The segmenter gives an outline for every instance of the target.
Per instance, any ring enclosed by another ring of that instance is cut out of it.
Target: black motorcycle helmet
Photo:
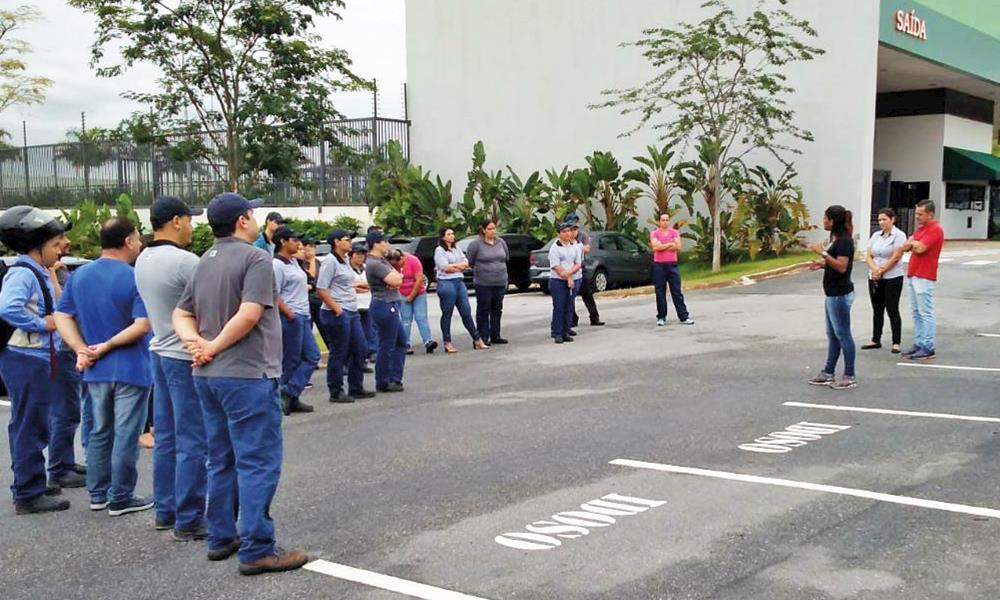
[[[40,247],[53,238],[58,237],[71,229],[72,224],[64,225],[58,220],[39,209],[34,207],[21,205],[6,210],[0,218],[0,242],[15,252],[23,254]]]

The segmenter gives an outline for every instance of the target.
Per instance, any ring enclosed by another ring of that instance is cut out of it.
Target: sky
[[[87,126],[111,127],[141,107],[119,96],[126,90],[153,90],[157,72],[153,67],[138,67],[115,79],[96,78],[89,65],[96,19],[68,5],[62,0],[20,0],[37,8],[45,15],[43,20],[28,24],[15,35],[33,46],[33,53],[27,57],[30,74],[48,77],[54,81],[43,104],[26,107],[13,107],[0,114],[0,128],[11,133],[10,145],[22,146],[22,120],[27,122],[27,141],[29,145],[56,143],[64,140],[67,129],[80,128],[81,112],[85,112]],[[399,118],[403,115],[402,86],[406,79],[404,0],[347,0],[347,8],[342,14],[343,20],[323,19],[315,30],[325,45],[346,49],[354,62],[354,72],[365,78],[378,80],[380,89],[380,115]],[[372,112],[371,93],[339,94],[335,99],[335,107],[348,117],[368,117]]]

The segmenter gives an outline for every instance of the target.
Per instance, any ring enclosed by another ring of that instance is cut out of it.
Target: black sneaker
[[[85,464],[76,463],[72,468],[73,471],[81,475],[87,475],[87,468]]]
[[[184,542],[205,540],[208,535],[206,526],[202,524],[191,530],[184,530],[174,529],[172,536],[175,541]]]
[[[89,506],[90,510],[94,511],[98,511],[103,510],[108,508],[109,504],[108,500],[105,498],[96,498],[92,497],[89,502]]]
[[[154,529],[158,531],[164,531],[173,529],[175,524],[175,518],[169,518],[165,519],[155,518],[154,521]]]
[[[20,503],[15,503],[15,514],[19,515],[34,514],[63,511],[70,508],[70,501],[63,499],[55,499],[44,494],[27,501]]]
[[[557,338],[554,338],[554,343],[557,344],[562,344],[564,343],[564,339],[561,337]]]
[[[575,340],[572,336],[572,334],[570,335],[564,336],[563,339],[564,342],[575,342]]]
[[[382,392],[392,393],[399,392],[403,392],[404,390],[403,384],[399,382],[392,382],[387,385],[381,388],[377,388],[377,391]]]
[[[108,514],[112,517],[148,510],[154,508],[154,503],[151,499],[139,496],[134,496],[126,500],[108,504]]]
[[[62,487],[55,483],[51,481],[47,483],[47,490],[43,493],[47,496],[58,496],[62,494]]]
[[[225,560],[237,553],[241,545],[240,539],[233,539],[221,548],[214,549],[207,552],[207,557],[209,561],[220,561]]]
[[[570,329],[568,332],[568,336],[573,337],[577,336],[577,332],[573,329]]]
[[[376,397],[376,393],[368,390],[363,390],[360,392],[354,393],[350,393],[349,397],[354,400],[369,399]]]
[[[915,345],[906,351],[901,353],[901,356],[905,358],[909,358],[911,355],[921,351],[920,347]]]
[[[354,398],[348,395],[342,391],[335,394],[331,394],[329,398],[329,403],[354,403]]]
[[[427,355],[428,354],[432,354],[438,347],[438,342],[432,340],[425,345]]]
[[[310,413],[314,412],[314,408],[312,405],[299,401],[301,400],[296,399],[291,406],[291,413]]]
[[[310,382],[305,385],[303,389],[306,391],[310,390],[314,388],[314,385]]]
[[[292,411],[291,409],[294,399],[282,392],[281,397],[282,413],[283,411],[284,416],[290,416]]]
[[[504,338],[496,338],[491,340],[491,344],[504,345],[509,344],[508,340]]]
[[[591,326],[599,327],[604,325],[605,327],[606,323],[602,321],[598,320],[592,320],[590,323]]]
[[[367,364],[363,367],[363,373],[368,374],[372,374],[374,373],[374,369],[371,365]]]
[[[86,477],[77,473],[71,470],[60,476],[53,481],[62,488],[72,489],[73,488],[81,488],[86,486]]]

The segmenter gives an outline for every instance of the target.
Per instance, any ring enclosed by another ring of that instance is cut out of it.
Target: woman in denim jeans
[[[852,213],[840,205],[832,205],[824,211],[823,228],[830,232],[830,241],[826,244],[814,244],[809,247],[822,259],[811,264],[810,270],[824,270],[823,287],[826,298],[825,303],[826,329],[828,340],[828,351],[826,363],[822,372],[808,382],[813,385],[827,386],[837,389],[850,389],[856,387],[855,364],[856,346],[851,332],[850,313],[855,295],[851,276],[855,250],[853,238]],[[835,367],[841,353],[844,357],[845,365],[843,379],[835,381]]]
[[[463,273],[471,268],[463,251],[455,245],[455,232],[447,227],[441,232],[439,247],[435,249],[434,255],[438,296],[441,308],[441,328],[445,353],[457,353],[451,339],[451,323],[453,311],[457,307],[464,326],[472,338],[475,349],[480,350],[489,348],[481,339],[472,315]]]

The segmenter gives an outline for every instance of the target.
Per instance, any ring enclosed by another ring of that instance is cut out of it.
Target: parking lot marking
[[[377,573],[323,560],[316,560],[304,565],[304,569],[337,578],[397,593],[411,597],[427,600],[486,600],[482,598]]]
[[[924,368],[967,371],[994,372],[1000,372],[1000,368],[974,367],[942,365],[919,363],[899,362],[896,366],[907,367]]]
[[[874,408],[851,406],[821,404],[798,402],[784,402],[783,406],[810,408],[814,408],[826,410],[881,414],[959,420],[981,422],[1000,423],[1000,418],[949,414],[945,413],[927,412]]]
[[[1000,338],[1000,334],[994,333],[976,333],[977,337],[994,338]]]
[[[1000,510],[882,493],[853,488],[759,476],[647,462],[629,459],[614,459],[609,464],[649,470],[699,476],[719,479],[830,493],[904,505],[1000,519]]]
[[[0,406],[11,406],[11,402],[8,400],[0,400]]]
[[[997,261],[987,260],[975,260],[962,263],[963,266],[982,266],[987,265],[996,264]]]

